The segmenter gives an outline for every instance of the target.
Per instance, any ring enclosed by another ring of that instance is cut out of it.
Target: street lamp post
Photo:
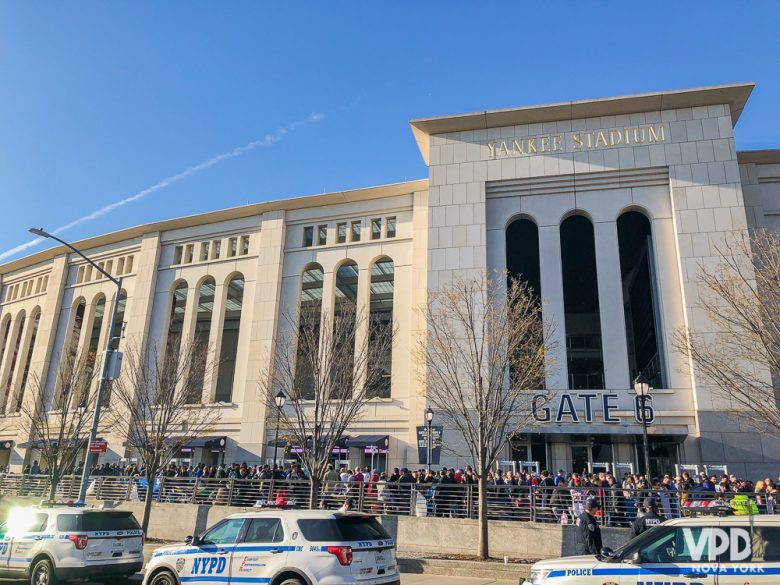
[[[432,409],[428,407],[425,413],[426,417],[427,431],[427,470],[429,476],[431,471],[432,447],[432,422],[434,417],[434,413]]]
[[[115,278],[79,250],[67,242],[45,231],[41,228],[30,228],[29,232],[40,237],[52,239],[64,245],[82,258],[99,272],[116,285],[116,291],[105,349],[92,425],[85,454],[79,496],[80,501],[85,501],[90,472],[88,462],[92,444],[96,441],[103,399],[108,381],[109,370],[113,352],[114,330],[122,287],[122,278]]]
[[[283,392],[279,391],[277,395],[274,397],[274,401],[277,408],[276,426],[274,440],[274,459],[273,457],[274,467],[278,466],[277,465],[277,454],[279,431],[281,411],[285,403],[286,398]]]
[[[646,402],[650,389],[649,383],[645,377],[640,373],[633,382],[635,392],[639,398],[640,402],[641,420],[643,432],[644,471],[648,477],[650,473],[650,464],[647,429]]]

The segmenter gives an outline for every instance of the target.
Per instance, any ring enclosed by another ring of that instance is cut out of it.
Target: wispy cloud
[[[226,160],[238,157],[257,148],[271,147],[285,137],[288,133],[305,126],[318,122],[324,118],[323,113],[313,113],[305,118],[279,128],[274,132],[266,135],[262,138],[217,155],[209,159],[162,180],[157,183],[134,194],[107,205],[54,229],[50,233],[57,235],[82,224],[98,219],[124,206],[137,201],[210,168]],[[43,242],[45,238],[39,237],[19,245],[4,252],[0,253],[0,260],[16,255]]]

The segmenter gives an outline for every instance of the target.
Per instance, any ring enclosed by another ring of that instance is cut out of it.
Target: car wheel
[[[177,578],[169,571],[161,571],[155,575],[149,583],[149,585],[178,585]]]
[[[297,578],[288,578],[283,581],[278,585],[304,585],[303,581]]]
[[[35,563],[31,572],[30,581],[31,585],[54,585],[57,583],[57,579],[55,575],[51,561],[47,559],[41,559]]]

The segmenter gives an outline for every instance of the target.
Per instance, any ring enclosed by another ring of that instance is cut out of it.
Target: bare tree
[[[718,248],[714,266],[699,267],[699,306],[712,325],[705,332],[690,329],[677,331],[674,345],[710,384],[714,395],[724,400],[733,416],[763,432],[780,435],[780,283],[780,237],[777,232],[760,229],[730,237]]]
[[[392,321],[379,318],[367,318],[358,311],[354,302],[340,298],[333,312],[320,310],[320,302],[303,305],[297,320],[295,315],[285,314],[286,331],[278,334],[268,367],[260,376],[260,385],[270,411],[279,416],[286,437],[301,447],[301,460],[310,477],[310,507],[317,506],[317,495],[327,472],[327,467],[333,450],[344,437],[349,426],[360,419],[368,401],[388,389],[388,361],[392,347],[394,328]],[[286,395],[286,403],[280,412],[272,398],[280,391]]]
[[[534,394],[544,387],[545,371],[551,366],[547,357],[551,355],[550,328],[544,326],[539,300],[527,286],[500,273],[482,273],[470,279],[455,279],[451,284],[429,293],[427,305],[421,310],[426,326],[425,335],[419,339],[415,353],[420,369],[421,382],[425,385],[428,400],[444,418],[445,424],[461,434],[469,450],[478,475],[479,525],[478,555],[482,560],[488,557],[488,531],[486,490],[488,473],[498,458],[510,434],[534,423],[531,406]]]
[[[87,356],[79,358],[73,351],[66,353],[59,361],[56,380],[51,390],[47,391],[46,385],[35,372],[29,375],[30,394],[27,400],[19,398],[20,424],[33,446],[39,450],[41,461],[44,465],[50,482],[49,497],[54,500],[59,485],[64,477],[73,474],[86,445],[91,427],[97,395],[97,391],[91,391],[95,377],[95,369]]]
[[[207,348],[197,343],[184,344],[179,340],[175,343],[169,343],[166,351],[162,352],[154,345],[142,350],[132,346],[125,350],[122,376],[113,384],[111,414],[114,424],[127,428],[127,446],[135,451],[143,464],[147,485],[142,525],[144,531],[148,529],[155,480],[160,468],[168,462],[179,449],[196,437],[209,433],[218,418],[218,411],[201,404],[193,404],[193,395],[201,396],[203,381],[210,376],[192,375],[192,371],[205,372],[202,365],[195,369],[194,364],[206,364]]]

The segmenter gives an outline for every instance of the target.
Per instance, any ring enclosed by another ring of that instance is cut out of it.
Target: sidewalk
[[[401,574],[401,581],[402,585],[518,585],[518,581],[501,580],[497,580],[485,578],[463,577],[441,576],[426,574]]]

